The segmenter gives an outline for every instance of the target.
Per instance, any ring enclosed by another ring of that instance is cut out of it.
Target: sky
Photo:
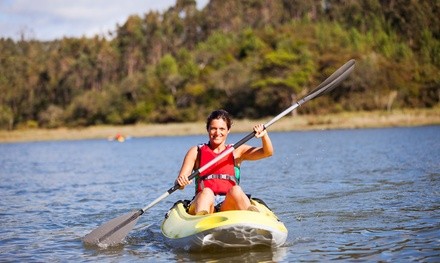
[[[25,40],[34,39],[44,41],[48,41],[65,37],[91,37],[96,35],[107,36],[109,31],[115,32],[117,24],[122,25],[130,15],[136,14],[142,17],[146,13],[150,11],[158,11],[162,13],[170,7],[175,5],[176,0],[0,0],[0,38],[11,38],[18,41],[23,35]],[[201,9],[206,6],[209,0],[197,0],[197,8]]]

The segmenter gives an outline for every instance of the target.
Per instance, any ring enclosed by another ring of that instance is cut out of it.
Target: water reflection
[[[242,249],[223,249],[219,250],[213,249],[204,250],[200,252],[193,252],[175,251],[175,260],[181,262],[181,261],[186,262],[281,262],[286,259],[287,249],[286,247],[281,247],[276,249],[264,248]]]

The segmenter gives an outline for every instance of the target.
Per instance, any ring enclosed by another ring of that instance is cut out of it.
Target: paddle
[[[131,212],[116,218],[102,225],[88,234],[83,238],[83,242],[87,244],[109,246],[120,244],[127,235],[133,228],[140,216],[152,207],[175,191],[181,187],[177,183],[152,202],[145,207],[139,210]],[[306,96],[288,108],[264,125],[265,129],[301,105],[332,90],[340,83],[347,78],[354,68],[355,60],[352,59],[346,63]],[[252,132],[218,156],[191,174],[187,179],[191,180],[233,151],[235,149],[242,145],[254,137],[255,132]]]

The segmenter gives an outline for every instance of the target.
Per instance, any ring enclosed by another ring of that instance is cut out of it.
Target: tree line
[[[203,10],[197,10],[195,0],[177,0],[175,5],[163,13],[149,12],[142,17],[132,14],[123,25],[117,25],[109,40],[99,35],[92,38],[64,38],[51,41],[40,41],[24,37],[17,41],[7,38],[0,38],[0,129],[28,127],[71,127],[102,124],[162,123],[203,120],[210,111],[217,108],[224,108],[237,118],[259,118],[277,114],[316,86],[340,66],[353,57],[357,62],[356,69],[341,87],[317,101],[312,101],[299,110],[299,114],[314,114],[334,112],[402,108],[424,108],[438,106],[440,94],[440,1],[374,0],[211,0]]]

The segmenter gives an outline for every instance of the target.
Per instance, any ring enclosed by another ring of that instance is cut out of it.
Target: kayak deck
[[[233,247],[238,248],[259,246],[278,247],[284,244],[287,237],[288,232],[285,226],[267,206],[261,200],[251,199],[251,203],[257,207],[260,212],[249,211],[245,210],[238,210],[219,212],[211,214],[198,216],[188,214],[186,210],[185,202],[181,201],[177,202],[167,213],[161,227],[162,233],[167,239],[168,243],[173,246],[189,250],[215,246],[220,247]]]

